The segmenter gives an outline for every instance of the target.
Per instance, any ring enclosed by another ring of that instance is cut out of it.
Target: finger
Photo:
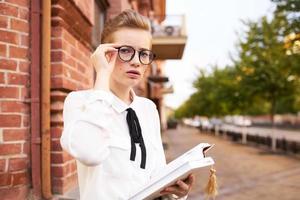
[[[180,180],[179,179],[176,183],[182,190],[187,191],[189,190],[189,185],[184,182]]]
[[[117,47],[121,46],[121,44],[115,43],[104,43],[106,44],[101,44],[97,47],[96,51],[98,49],[110,48],[115,49]]]
[[[182,197],[186,195],[188,193],[184,190],[183,190],[180,188],[176,186],[170,186],[168,187],[163,190],[163,194],[174,194],[180,197]]]
[[[190,174],[188,177],[188,180],[184,182],[186,182],[186,184],[190,185],[190,187],[194,184],[195,180],[196,179],[194,174]]]
[[[113,47],[107,47],[109,46],[106,47],[102,47],[98,49],[97,47],[96,51],[92,54],[92,56],[94,55],[101,54],[99,55],[103,54],[106,54],[110,52],[117,52],[118,50],[117,49]]]
[[[109,56],[109,61],[108,61],[110,65],[114,65],[116,60],[117,54],[118,56],[117,52],[111,52]]]

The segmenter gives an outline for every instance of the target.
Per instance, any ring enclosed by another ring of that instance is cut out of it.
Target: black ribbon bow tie
[[[131,149],[130,160],[135,161],[136,153],[136,148],[135,144],[138,143],[141,149],[141,157],[142,155],[140,167],[143,169],[145,169],[146,161],[146,150],[142,134],[142,132],[137,116],[135,112],[132,108],[128,108],[127,110],[126,108],[127,114],[126,118],[129,129],[129,131],[131,139]]]

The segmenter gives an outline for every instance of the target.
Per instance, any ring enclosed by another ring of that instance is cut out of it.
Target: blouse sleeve
[[[97,90],[92,90],[86,97],[80,92],[73,92],[69,93],[65,100],[64,104],[63,115],[64,127],[60,141],[62,148],[75,158],[84,164],[90,166],[94,166],[100,164],[109,154],[109,133],[107,128],[109,127],[112,120],[112,109],[110,105],[112,95],[108,92]]]

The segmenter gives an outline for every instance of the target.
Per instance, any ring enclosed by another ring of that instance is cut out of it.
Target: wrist
[[[107,91],[111,90],[109,88],[109,83],[111,72],[107,71],[109,70],[102,69],[98,71],[97,70],[96,78],[94,86],[94,89],[98,89]]]

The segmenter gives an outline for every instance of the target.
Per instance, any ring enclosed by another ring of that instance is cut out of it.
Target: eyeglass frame
[[[150,65],[152,63],[156,56],[156,54],[150,50],[147,49],[137,50],[133,47],[128,45],[123,45],[119,47],[116,47],[114,48],[118,50],[118,56],[122,61],[126,62],[130,62],[134,57],[137,51],[139,53],[138,56],[140,63],[144,65]],[[124,47],[127,47],[133,49],[134,51],[134,52],[129,60],[125,60],[121,58],[120,53],[120,49]],[[148,64],[144,64],[141,60],[141,52],[143,52],[144,51],[148,51],[152,53],[153,57],[153,58]]]

